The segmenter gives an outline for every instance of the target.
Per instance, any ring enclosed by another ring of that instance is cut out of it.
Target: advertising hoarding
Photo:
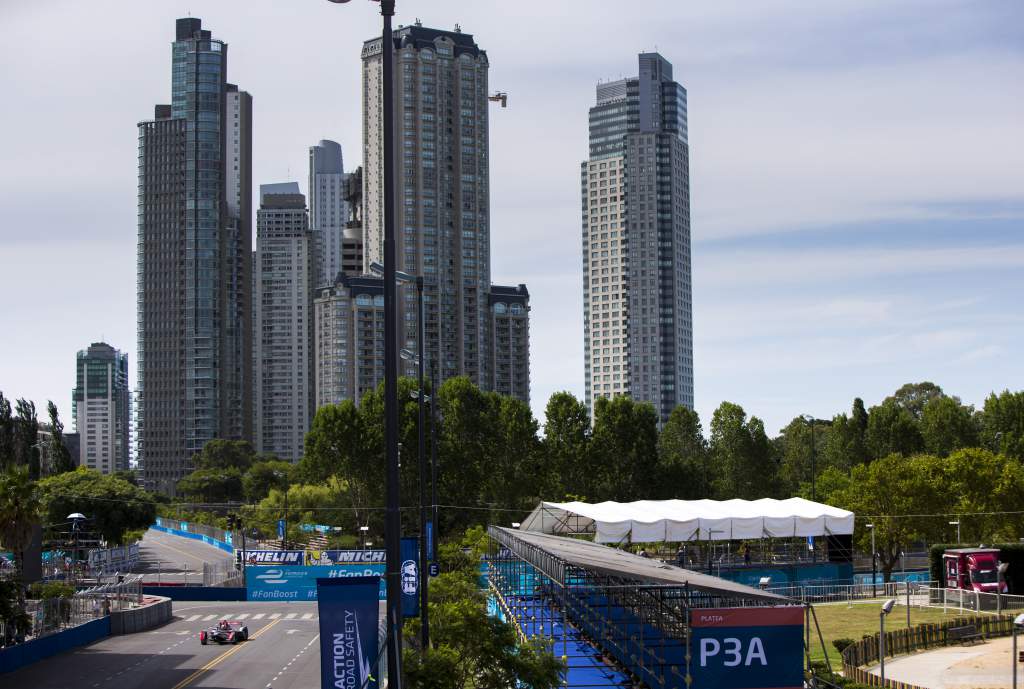
[[[332,687],[362,689],[374,689],[379,686],[375,670],[378,653],[378,624],[380,615],[377,592],[380,587],[379,577],[358,577],[350,578],[320,579],[316,582],[320,633],[321,687]]]
[[[803,689],[803,640],[804,608],[799,606],[782,607],[693,609],[690,614],[691,640],[690,655],[691,689]]]

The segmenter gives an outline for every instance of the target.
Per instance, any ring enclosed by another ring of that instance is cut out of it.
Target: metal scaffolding
[[[544,638],[568,664],[567,686],[583,687],[614,686],[642,686],[686,689],[690,672],[690,612],[697,608],[750,607],[791,605],[795,602],[776,594],[672,566],[588,541],[491,526],[488,531],[491,541],[488,563],[489,586],[503,615],[514,624],[522,638]],[[574,663],[585,663],[595,671],[575,673],[592,683],[572,683]]]

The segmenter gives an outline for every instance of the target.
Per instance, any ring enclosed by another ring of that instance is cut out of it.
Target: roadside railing
[[[203,562],[203,586],[207,587],[216,586],[239,586],[244,585],[242,574],[234,568],[234,560],[228,559],[218,561],[210,562]]]
[[[926,600],[921,604],[936,608],[941,607],[944,611],[953,610],[958,610],[962,613],[973,612],[996,614],[1007,612],[1024,610],[1024,596],[1018,595],[980,592],[960,589],[934,587],[928,588]]]
[[[806,603],[836,603],[879,598],[895,598],[904,604],[909,590],[912,604],[923,605],[927,602],[930,586],[934,586],[936,582],[906,582],[900,581],[881,584],[834,584],[785,586],[769,587],[767,591]]]

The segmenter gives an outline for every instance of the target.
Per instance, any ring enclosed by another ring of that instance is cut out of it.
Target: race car
[[[212,642],[220,644],[228,643],[235,644],[241,641],[246,641],[249,636],[248,628],[241,621],[227,620],[220,620],[217,624],[207,629],[200,631],[199,638],[202,645]]]

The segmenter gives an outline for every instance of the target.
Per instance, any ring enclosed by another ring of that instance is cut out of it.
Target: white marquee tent
[[[707,500],[679,500],[587,503],[581,502],[556,503],[541,502],[520,525],[519,529],[554,534],[592,533],[597,543],[644,542],[673,542],[848,535],[853,533],[854,516],[852,512],[795,497],[784,500],[762,499],[751,501],[736,499],[723,501]]]

